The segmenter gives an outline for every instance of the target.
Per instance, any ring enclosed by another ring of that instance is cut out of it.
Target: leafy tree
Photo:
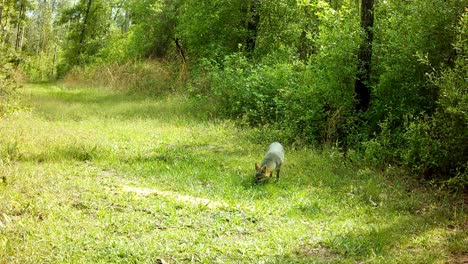
[[[130,48],[133,56],[148,58],[164,58],[174,55],[175,46],[177,39],[175,34],[178,22],[177,18],[180,4],[180,0],[151,0],[149,1],[131,1],[128,6],[131,17],[132,27],[130,28],[132,41]]]
[[[42,81],[53,80],[56,75],[56,67],[58,62],[60,49],[60,40],[65,37],[65,32],[63,26],[56,25],[56,18],[59,11],[69,7],[68,1],[61,1],[53,0],[51,1],[36,1],[31,7],[32,9],[28,11],[28,20],[30,21],[25,28],[25,35],[26,41],[23,50],[24,57],[26,58],[22,68],[26,73],[31,81]]]
[[[189,0],[182,3],[177,32],[177,37],[180,38],[186,48],[188,55],[195,60],[203,58],[210,59],[214,59],[220,62],[225,56],[246,48],[246,42],[250,41],[250,49],[256,41],[255,32],[258,7],[255,2],[236,0],[202,1]],[[251,31],[249,36],[248,30],[249,26]]]
[[[439,91],[437,87],[428,81],[427,74],[446,65],[453,65],[454,54],[452,46],[456,35],[455,26],[463,9],[460,5],[463,1],[425,0],[415,1],[383,1],[376,8],[377,19],[374,28],[375,38],[374,42],[373,71],[374,80],[372,109],[371,118],[375,124],[384,120],[391,116],[393,125],[399,127],[403,125],[405,115],[417,115],[423,112],[430,114],[434,112]],[[427,64],[423,58],[427,58]]]
[[[95,57],[107,42],[112,15],[112,2],[100,0],[80,0],[77,4],[63,12],[61,19],[61,23],[67,25],[68,29],[68,34],[64,46],[64,57],[65,65],[61,65],[66,69],[76,65],[84,65],[92,62],[97,58]]]
[[[16,101],[15,98],[15,90],[17,87],[14,77],[14,66],[13,62],[15,61],[15,54],[11,50],[4,48],[0,47],[0,116],[1,116],[9,112],[15,108]]]
[[[461,103],[466,96],[466,80],[457,76],[466,76],[466,61],[461,42],[456,40],[466,38],[462,33],[457,33],[457,21],[468,1],[451,1],[429,0],[431,1],[393,2],[386,1],[377,6],[376,12],[378,17],[375,28],[375,55],[373,60],[374,74],[373,99],[369,115],[371,128],[370,130],[378,136],[364,143],[368,158],[380,156],[376,163],[392,162],[405,165],[418,175],[433,176],[447,178],[462,174],[466,165],[461,157],[465,155],[466,127],[466,117],[462,115],[465,103]],[[443,72],[439,78],[434,77],[438,72]],[[452,43],[457,43],[454,50]]]

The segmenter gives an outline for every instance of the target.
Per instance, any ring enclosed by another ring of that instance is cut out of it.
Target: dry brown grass
[[[78,67],[71,70],[65,77],[63,81],[66,85],[74,87],[85,86],[103,87],[115,90],[126,91],[142,92],[154,94],[162,94],[172,92],[180,91],[180,87],[182,87],[186,78],[181,78],[179,72],[178,67],[168,63],[154,60],[148,61],[129,62],[122,64],[114,64],[102,65],[91,67]]]

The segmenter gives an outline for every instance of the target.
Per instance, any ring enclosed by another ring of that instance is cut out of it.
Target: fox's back
[[[272,176],[274,171],[276,171],[276,180],[280,179],[279,178],[280,170],[282,164],[284,160],[284,149],[282,145],[277,142],[273,142],[268,148],[267,152],[265,156],[261,162],[261,164],[255,163],[256,173],[256,182],[260,182],[264,179]]]
[[[277,142],[271,143],[266,154],[265,159],[271,161],[275,161],[277,165],[281,165],[283,163],[284,159],[284,150],[283,146],[279,143]]]

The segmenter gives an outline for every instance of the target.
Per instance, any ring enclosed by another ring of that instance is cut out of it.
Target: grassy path
[[[259,145],[251,143],[252,131],[237,128],[230,122],[213,120],[196,106],[183,98],[156,99],[93,89],[66,90],[52,85],[31,85],[20,91],[31,108],[0,121],[0,175],[7,181],[0,184],[0,263],[311,263],[443,263],[467,260],[466,214],[462,207],[453,207],[456,201],[397,177],[397,171],[390,170],[384,175],[365,169],[342,164],[335,153],[319,153],[313,150],[292,150],[286,146],[286,159],[279,182],[252,186],[254,162],[260,160],[269,142]]]

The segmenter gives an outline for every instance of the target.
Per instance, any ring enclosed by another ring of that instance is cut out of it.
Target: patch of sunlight
[[[142,188],[127,186],[123,186],[123,191],[130,192],[134,193],[138,195],[147,196],[154,195],[177,201],[177,202],[189,205],[206,207],[211,209],[224,208],[229,207],[227,203],[222,201],[213,201],[209,199],[205,198],[183,195],[175,192],[167,191],[161,191],[156,189]]]

